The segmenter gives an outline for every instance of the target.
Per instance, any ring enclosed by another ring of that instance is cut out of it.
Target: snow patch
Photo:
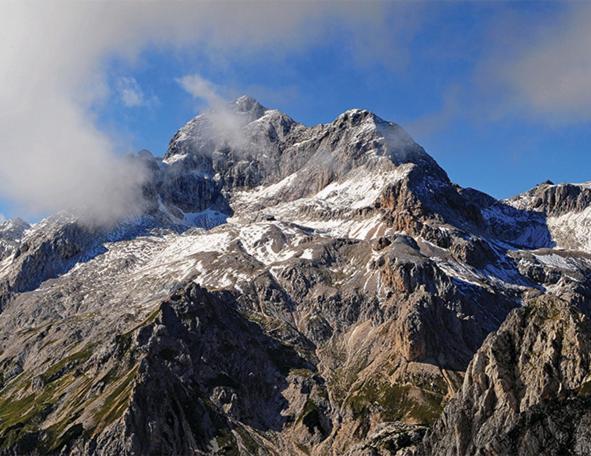
[[[240,229],[239,238],[244,249],[247,253],[258,261],[266,265],[285,261],[297,255],[297,251],[292,248],[297,246],[304,238],[304,234],[293,229],[281,223],[260,222],[245,226]],[[271,230],[279,231],[272,234]]]
[[[591,253],[591,207],[577,213],[573,212],[554,217],[548,217],[547,223],[553,238],[560,247],[572,249],[579,249]]]
[[[184,213],[183,222],[185,225],[201,227],[206,229],[210,229],[222,224],[226,223],[228,216],[225,214],[211,209],[207,209],[199,212],[192,212]]]
[[[554,268],[568,270],[578,270],[573,260],[554,253],[551,254],[542,255],[540,254],[534,254],[534,256],[538,261],[547,266]]]
[[[162,160],[162,162],[167,164],[170,165],[176,162],[182,161],[188,157],[188,154],[176,154]]]
[[[300,254],[300,258],[308,260],[312,260],[313,258],[313,249],[305,249],[301,255]]]
[[[313,200],[321,200],[335,208],[347,208],[356,209],[369,207],[373,205],[388,185],[396,182],[407,176],[411,168],[407,166],[400,166],[393,170],[383,171],[376,173],[372,173],[363,168],[356,169],[348,174],[345,180],[331,183],[313,197]]]

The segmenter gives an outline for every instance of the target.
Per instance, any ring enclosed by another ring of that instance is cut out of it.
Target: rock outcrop
[[[591,417],[591,404],[588,393],[590,379],[591,325],[588,314],[570,303],[557,298],[540,297],[512,313],[495,334],[490,336],[476,354],[467,370],[461,390],[446,408],[426,440],[423,450],[424,454],[447,454],[451,455],[484,454],[546,455],[557,454],[585,455],[591,451],[591,434],[586,424]]]

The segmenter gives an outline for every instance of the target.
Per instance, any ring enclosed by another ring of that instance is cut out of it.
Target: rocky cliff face
[[[423,450],[427,454],[570,454],[583,455],[591,452],[591,435],[587,426],[591,412],[588,394],[590,374],[590,344],[591,326],[587,312],[563,300],[550,297],[540,297],[512,313],[495,334],[490,336],[476,354],[467,370],[461,390],[446,408],[442,416],[426,440]]]
[[[403,454],[413,451],[466,454],[502,450],[526,438],[513,429],[528,429],[528,413],[544,401],[561,400],[563,388],[576,389],[586,365],[582,335],[573,347],[569,338],[584,330],[562,317],[587,313],[591,267],[584,229],[572,230],[569,224],[586,213],[584,197],[568,195],[532,199],[529,193],[513,200],[499,201],[477,191],[455,186],[435,161],[398,126],[364,110],[348,110],[330,123],[309,128],[244,96],[222,112],[202,113],[176,132],[162,161],[145,151],[134,157],[152,172],[144,188],[144,215],[112,227],[87,226],[73,215],[60,214],[35,225],[0,232],[5,248],[0,270],[3,309],[0,315],[0,451],[6,454],[345,454],[354,455]],[[545,359],[537,350],[553,351],[547,362],[562,372],[557,380],[524,364],[522,373],[510,375],[518,391],[502,379],[491,409],[490,380],[471,386],[492,371],[485,350],[518,317],[522,328],[535,327],[501,349],[506,372],[519,349],[532,364]],[[536,297],[541,302],[568,302],[551,328],[522,304]],[[504,443],[491,437],[510,428],[515,436]],[[583,416],[584,404],[572,402],[572,416]],[[571,366],[557,361],[564,347]],[[537,342],[528,340],[538,334],[549,336]],[[477,403],[479,415],[469,415]],[[539,441],[548,433],[541,426]]]

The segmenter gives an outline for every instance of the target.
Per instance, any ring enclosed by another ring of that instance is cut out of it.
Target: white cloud
[[[218,93],[219,89],[215,85],[198,74],[187,75],[182,77],[177,80],[181,87],[195,98],[203,99],[209,106],[214,107],[222,106],[225,102],[223,98]]]
[[[508,25],[500,27],[496,35],[498,43],[491,55],[480,68],[479,76],[489,82],[494,82],[493,90],[508,90],[508,98],[504,101],[521,112],[546,120],[570,121],[591,120],[591,26],[591,4],[587,2],[564,3],[565,9],[561,14],[547,14],[542,19],[534,20],[524,15],[508,20]]]
[[[120,99],[124,106],[132,108],[144,106],[148,104],[148,101],[143,91],[137,82],[134,77],[121,77],[116,81],[116,86]]]

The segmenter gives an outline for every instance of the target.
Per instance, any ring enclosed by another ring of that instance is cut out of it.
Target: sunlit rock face
[[[461,390],[448,406],[421,448],[421,452],[427,454],[554,454],[563,453],[580,455],[588,454],[591,449],[591,435],[586,425],[591,417],[589,394],[589,374],[591,326],[587,312],[565,300],[542,295],[511,314],[496,333],[490,336],[476,354],[467,370]]]

